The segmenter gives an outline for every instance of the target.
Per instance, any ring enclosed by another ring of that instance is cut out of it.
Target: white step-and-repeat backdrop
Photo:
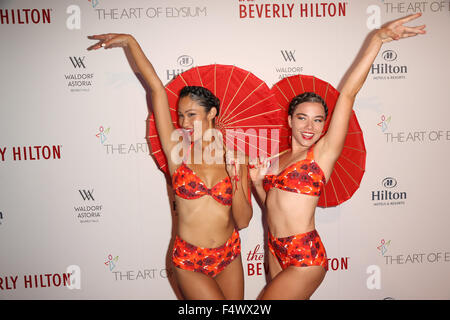
[[[48,1],[2,0],[0,4],[0,102],[0,299],[177,299],[178,293],[172,275],[168,250],[173,234],[172,194],[166,180],[151,157],[146,138],[149,101],[143,85],[135,74],[122,49],[86,51],[93,42],[87,39],[87,35],[111,32],[130,33],[136,37],[164,83],[193,66],[216,63],[234,65],[252,72],[271,86],[283,77],[299,73],[316,76],[338,87],[370,30],[386,22],[411,13],[423,12],[416,24],[427,24],[427,35],[387,44],[381,50],[356,101],[355,110],[364,135],[367,152],[366,172],[359,189],[351,199],[339,207],[317,210],[316,222],[329,256],[329,272],[312,299],[450,299],[450,212],[448,208],[448,188],[450,151],[449,59],[450,1],[364,0],[254,0],[122,1],[116,0]],[[255,299],[265,284],[263,229],[261,210],[254,200],[254,215],[249,227],[241,231],[246,299]]]

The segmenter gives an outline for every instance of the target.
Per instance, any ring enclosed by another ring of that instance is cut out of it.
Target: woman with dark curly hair
[[[369,36],[367,45],[346,79],[337,101],[327,133],[321,138],[328,112],[325,102],[318,94],[306,92],[294,98],[289,105],[288,122],[292,130],[291,150],[278,158],[278,166],[270,166],[267,160],[256,161],[254,168],[250,170],[251,179],[261,200],[266,206],[269,232],[268,239],[268,247],[271,253],[268,258],[271,280],[261,294],[261,299],[309,299],[324,279],[328,266],[326,252],[315,226],[315,212],[322,189],[328,180],[344,145],[355,97],[364,83],[371,66],[383,43],[425,33],[424,25],[417,27],[407,27],[402,25],[419,17],[420,13],[392,21]]]
[[[172,185],[175,195],[176,206],[179,219],[172,257],[177,280],[182,293],[186,299],[244,299],[244,283],[240,242],[238,230],[247,227],[252,216],[246,165],[236,165],[223,162],[210,164],[193,156],[199,150],[191,150],[190,146],[201,145],[203,149],[198,153],[203,156],[208,147],[210,157],[217,157],[216,150],[224,150],[213,145],[220,142],[214,140],[195,143],[209,129],[214,128],[214,119],[219,114],[220,102],[207,88],[194,86],[184,87],[179,94],[178,112],[179,124],[185,135],[190,137],[188,146],[180,164],[178,150],[179,139],[172,139],[175,128],[172,122],[167,95],[164,86],[134,37],[127,34],[102,34],[88,37],[100,41],[90,47],[90,50],[103,48],[122,47],[129,51],[136,64],[139,71],[149,86],[156,126],[163,150],[168,162],[168,168],[172,178]],[[199,129],[194,132],[194,127]]]

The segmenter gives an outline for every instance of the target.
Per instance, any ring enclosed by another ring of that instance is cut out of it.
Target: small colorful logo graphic
[[[91,2],[93,8],[94,8],[99,4],[99,0],[89,0],[87,1]]]
[[[387,242],[383,239],[382,238],[380,246],[377,246],[377,248],[381,253],[383,257],[384,255],[387,251],[387,247],[390,246],[391,240],[387,241]]]
[[[103,144],[107,139],[107,134],[108,136],[110,132],[110,128],[109,127],[106,129],[102,126],[99,127],[99,131],[96,135],[96,137],[100,139],[101,144]]]
[[[381,118],[381,123],[380,121],[377,125],[381,127],[382,132],[385,132],[388,128],[388,124],[389,124],[391,120],[391,116],[387,117],[384,115],[382,115]]]
[[[106,266],[108,266],[110,271],[113,271],[116,266],[116,264],[118,261],[119,257],[117,256],[113,257],[110,253],[107,258],[108,259],[105,263]]]

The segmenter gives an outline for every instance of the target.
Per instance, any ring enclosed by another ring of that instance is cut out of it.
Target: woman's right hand
[[[254,185],[260,185],[262,181],[267,173],[270,167],[270,160],[263,158],[259,158],[255,159],[250,159],[249,162],[249,174],[252,181]]]
[[[106,49],[117,47],[126,47],[133,38],[131,35],[127,34],[123,34],[107,33],[109,34],[104,34],[88,36],[89,39],[94,40],[98,40],[98,43],[95,44],[89,47],[88,50],[95,50],[99,49],[103,47]]]

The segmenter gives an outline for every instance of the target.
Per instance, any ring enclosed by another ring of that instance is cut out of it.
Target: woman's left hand
[[[401,39],[415,36],[419,34],[425,34],[426,32],[424,29],[426,25],[422,25],[414,27],[409,27],[402,25],[408,22],[414,20],[418,18],[423,14],[418,13],[417,14],[413,14],[393,21],[388,23],[378,30],[377,35],[379,36],[383,43]]]

